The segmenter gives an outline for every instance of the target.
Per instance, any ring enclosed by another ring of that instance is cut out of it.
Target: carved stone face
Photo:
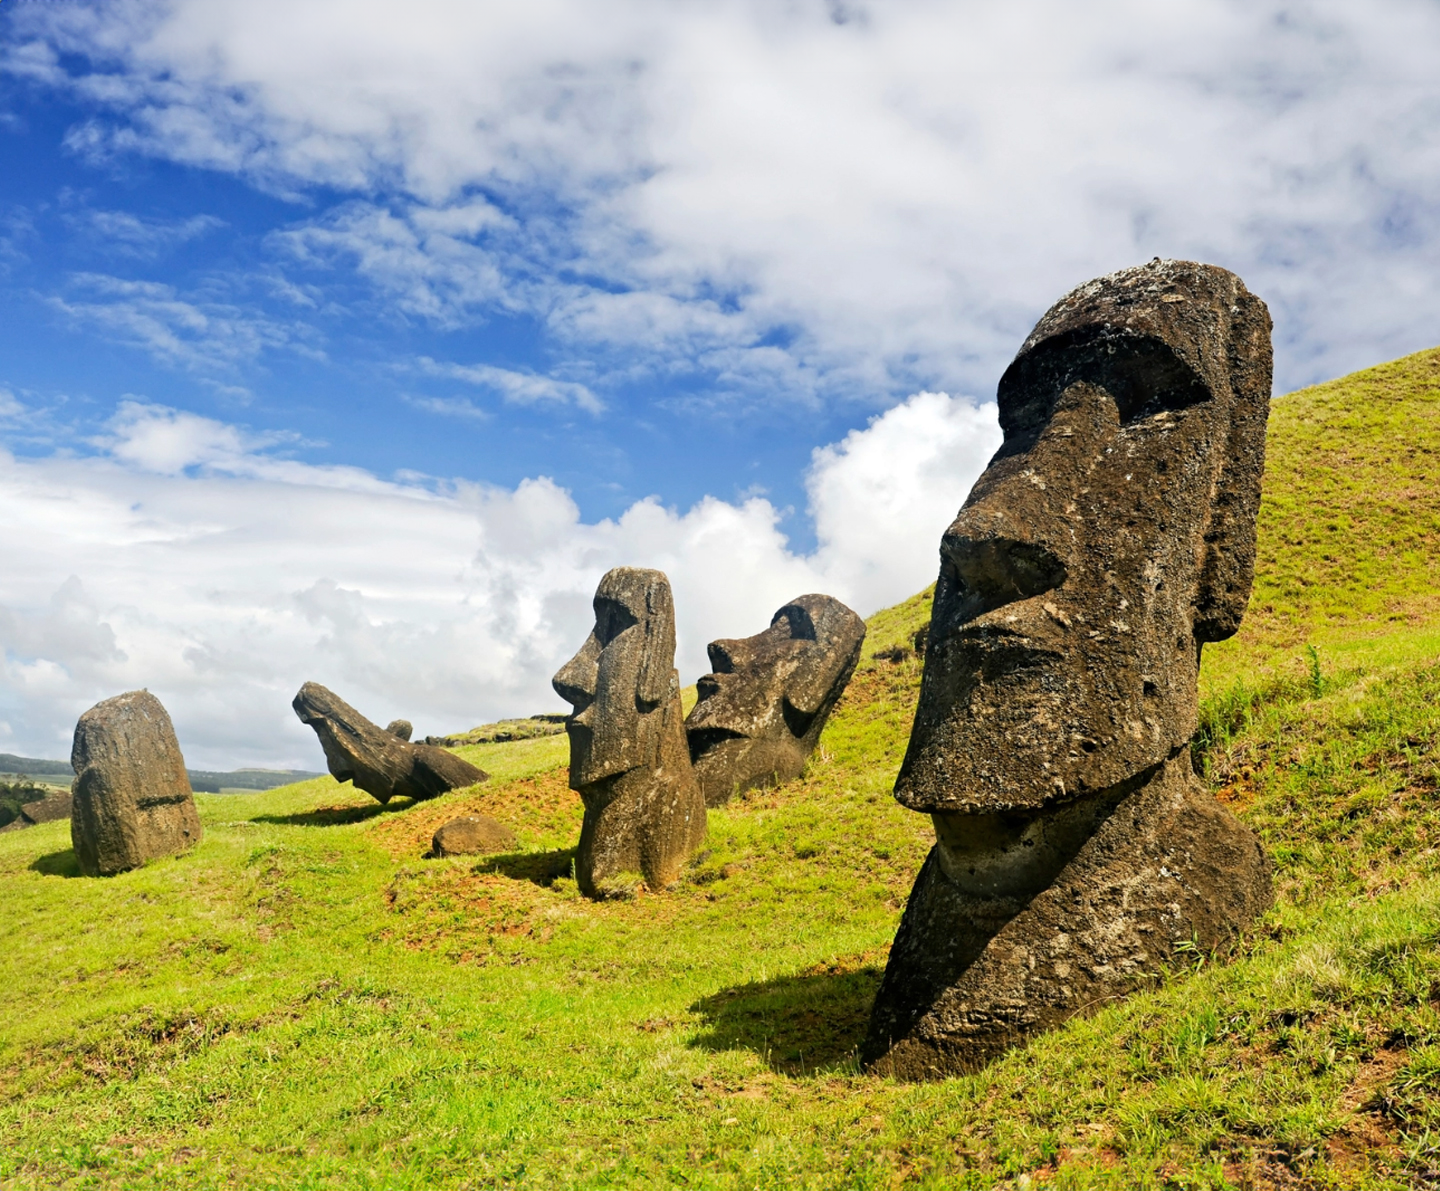
[[[660,744],[661,708],[673,690],[675,637],[673,602],[667,578],[660,571],[621,567],[610,570],[603,578],[594,597],[595,627],[579,651],[551,680],[555,691],[576,709],[566,724],[571,746],[570,783],[575,789],[656,761]]]
[[[1105,789],[1165,760],[1192,737],[1197,721],[1196,690],[1200,645],[1234,633],[1250,592],[1270,377],[1269,316],[1236,276],[1211,266],[1159,261],[1093,281],[1060,301],[1038,324],[999,384],[999,404],[1004,443],[943,538],[921,697],[907,756],[896,786],[897,799],[914,810],[970,814],[1031,812]]]
[[[685,723],[691,755],[709,807],[721,804],[737,790],[797,776],[815,746],[825,722],[854,670],[865,635],[865,623],[843,603],[828,596],[811,594],[799,597],[777,611],[768,630],[749,638],[716,640],[707,647],[714,671],[697,682],[699,700]]]

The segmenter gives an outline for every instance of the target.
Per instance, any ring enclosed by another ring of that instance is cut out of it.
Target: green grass
[[[1200,762],[1220,798],[1259,829],[1276,864],[1278,905],[1228,957],[1178,951],[1169,974],[1126,1002],[1049,1034],[971,1077],[911,1086],[860,1074],[853,1059],[905,897],[933,835],[890,797],[918,687],[920,661],[895,653],[929,617],[928,592],[871,618],[864,660],[804,777],[711,813],[708,846],[674,891],[595,905],[578,896],[570,872],[581,807],[565,783],[563,736],[458,750],[494,775],[490,783],[428,803],[385,807],[327,778],[256,795],[197,797],[207,834],[195,852],[108,880],[78,879],[64,822],[0,836],[6,926],[0,968],[9,1013],[0,1032],[0,1187],[1248,1187],[1412,1188],[1440,1180],[1440,630],[1431,526],[1440,498],[1417,456],[1439,446],[1431,353],[1276,402],[1253,626],[1207,657]],[[467,810],[495,814],[516,828],[520,851],[483,861],[421,858],[438,823]],[[1307,569],[1311,532],[1343,534],[1350,561]]]
[[[1223,688],[1240,676],[1298,666],[1308,643],[1337,665],[1383,665],[1432,653],[1440,635],[1440,398],[1440,349],[1433,349],[1274,400],[1271,408],[1264,496],[1259,517],[1260,546],[1252,598],[1239,634],[1231,641],[1207,647],[1205,682],[1209,690]]]

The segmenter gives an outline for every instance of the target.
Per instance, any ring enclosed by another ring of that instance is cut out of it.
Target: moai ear
[[[645,588],[646,621],[636,692],[637,701],[653,706],[663,701],[669,692],[673,672],[676,640],[673,598],[668,581],[662,573],[654,572],[655,577]]]
[[[1228,433],[1207,529],[1194,608],[1194,636],[1199,643],[1228,639],[1238,630],[1250,596],[1254,573],[1257,521],[1264,467],[1265,438],[1272,379],[1271,319],[1263,301],[1243,290],[1232,309],[1228,340],[1232,395]]]

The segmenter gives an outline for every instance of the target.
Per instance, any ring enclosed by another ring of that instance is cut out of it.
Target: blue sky
[[[326,212],[344,215],[356,196],[318,185],[278,197],[242,178],[142,154],[88,156],[65,142],[97,114],[97,105],[20,82],[10,93],[0,139],[6,164],[0,194],[7,217],[3,328],[6,384],[55,416],[58,435],[94,434],[126,394],[292,436],[295,456],[344,462],[386,475],[407,470],[513,486],[529,475],[549,474],[573,493],[587,519],[615,516],[647,494],[687,506],[709,493],[728,497],[761,488],[803,514],[802,474],[813,446],[835,439],[898,396],[890,391],[837,407],[809,393],[772,400],[763,391],[735,394],[719,370],[683,355],[657,359],[592,343],[582,354],[555,342],[540,316],[496,302],[408,309],[341,259],[298,251],[289,238],[305,235]],[[541,396],[530,402],[512,399],[477,371],[487,367],[531,378]],[[804,515],[789,520],[801,543],[814,544]],[[59,440],[41,436],[14,449],[46,452]],[[784,343],[785,327],[767,328],[761,341]]]
[[[555,705],[546,680],[584,634],[589,594],[607,565],[663,565],[676,583],[682,678],[694,681],[709,638],[759,631],[776,605],[805,589],[831,590],[867,614],[930,580],[938,536],[994,446],[994,382],[1033,321],[1073,284],[1156,255],[1204,259],[1237,270],[1275,313],[1278,392],[1440,342],[1440,7],[1430,0],[1354,3],[936,3],[540,0],[524,6],[420,0],[402,10],[368,0],[122,0],[107,4],[0,2],[0,425],[9,576],[0,577],[0,749],[56,755],[85,706],[128,687],[148,686],[168,702],[192,764],[317,763],[318,751],[287,709],[300,681],[325,680],[380,721],[402,714],[434,732]]]

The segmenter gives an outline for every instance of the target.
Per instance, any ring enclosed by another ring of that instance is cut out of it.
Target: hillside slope
[[[426,804],[385,808],[327,778],[244,798],[199,796],[207,837],[194,853],[106,881],[78,880],[63,823],[0,837],[7,928],[0,963],[10,1013],[0,1031],[0,1185],[22,1187],[632,1187],[1413,1187],[1440,1179],[1440,674],[1435,626],[1437,493],[1427,462],[1440,447],[1438,353],[1426,353],[1275,402],[1254,614],[1238,640],[1206,653],[1206,734],[1196,753],[1221,798],[1258,827],[1276,861],[1280,903],[1229,958],[1179,952],[1167,980],[965,1078],[913,1087],[859,1074],[853,1056],[906,894],[933,835],[890,797],[921,673],[908,643],[929,616],[928,592],[871,617],[867,655],[803,778],[712,813],[708,847],[675,891],[596,905],[579,898],[569,871],[581,813],[565,782],[563,737],[469,747],[494,781]],[[514,824],[523,850],[484,862],[421,859],[436,824],[473,808]]]

